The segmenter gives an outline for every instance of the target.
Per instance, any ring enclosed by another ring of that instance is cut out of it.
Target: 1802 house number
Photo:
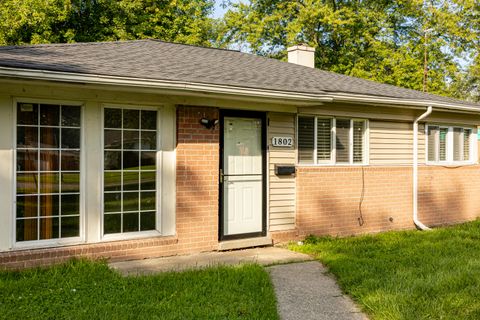
[[[277,147],[292,147],[293,145],[293,138],[289,137],[273,137],[272,140],[272,146]]]

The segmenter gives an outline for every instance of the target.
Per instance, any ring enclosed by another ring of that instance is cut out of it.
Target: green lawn
[[[329,268],[330,272],[336,276],[342,289],[356,300],[365,312],[373,319],[480,319],[480,220],[471,223],[425,232],[418,231],[392,232],[374,235],[344,238],[325,237],[321,238],[309,237],[303,246],[293,245],[292,249],[314,255]]]
[[[268,274],[262,267],[255,265],[247,265],[236,267],[220,267],[197,271],[189,271],[181,273],[166,273],[153,276],[123,277],[108,268],[104,262],[73,261],[64,265],[43,269],[30,270],[19,272],[0,272],[0,319],[187,319],[278,319],[275,296]]]

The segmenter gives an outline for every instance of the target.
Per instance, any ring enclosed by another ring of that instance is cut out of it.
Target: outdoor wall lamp
[[[213,119],[203,118],[200,120],[200,124],[202,124],[205,128],[210,129],[214,128],[218,123],[220,121],[217,119]]]

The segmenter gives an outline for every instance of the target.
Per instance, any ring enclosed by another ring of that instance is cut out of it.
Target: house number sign
[[[292,147],[293,145],[293,138],[289,137],[273,137],[272,140],[272,146],[277,147]]]

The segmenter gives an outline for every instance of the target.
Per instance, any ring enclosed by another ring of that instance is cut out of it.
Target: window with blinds
[[[429,162],[450,163],[466,162],[473,159],[471,144],[471,138],[473,134],[473,130],[470,128],[434,126],[427,126],[427,159]]]
[[[298,116],[298,160],[300,164],[355,164],[365,163],[365,144],[365,135],[367,124],[365,120],[325,118],[309,116]]]

